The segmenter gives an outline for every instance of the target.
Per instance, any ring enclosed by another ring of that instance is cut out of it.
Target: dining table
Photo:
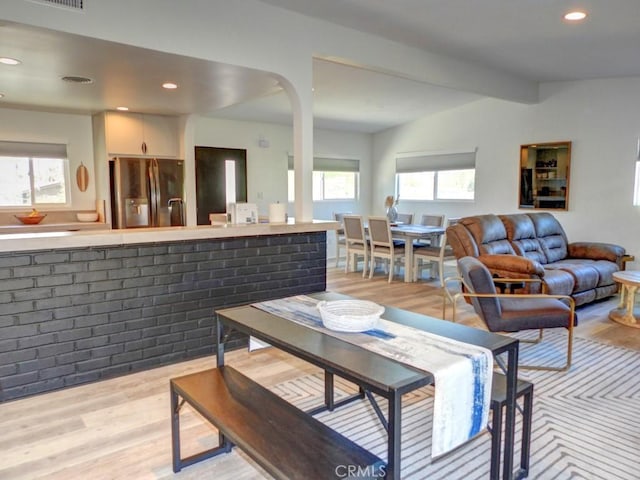
[[[325,388],[323,404],[306,412],[310,416],[326,410],[331,411],[365,396],[372,402],[372,392],[388,400],[386,416],[379,405],[372,404],[385,429],[387,438],[387,452],[384,478],[388,480],[400,480],[402,399],[403,395],[423,386],[435,383],[431,372],[418,369],[397,359],[388,358],[317,329],[291,321],[279,314],[266,312],[255,304],[216,310],[216,362],[218,367],[225,365],[225,343],[232,331],[238,331],[255,338],[321,368],[325,375]],[[488,349],[496,357],[506,354],[506,409],[504,428],[504,449],[502,459],[503,478],[507,480],[514,478],[513,463],[516,404],[516,387],[518,364],[518,339],[465,326],[392,307],[385,307],[384,317],[387,321],[442,337]],[[359,387],[360,395],[352,396],[340,401],[334,398],[334,375],[349,380]],[[319,301],[344,300],[352,297],[330,292],[320,292],[309,295]]]
[[[445,232],[445,227],[441,226],[428,226],[416,224],[403,224],[399,223],[390,225],[391,234],[394,239],[403,240],[405,243],[404,282],[413,282],[414,277],[413,274],[413,242],[416,240],[429,240],[431,245],[438,245],[441,237]]]

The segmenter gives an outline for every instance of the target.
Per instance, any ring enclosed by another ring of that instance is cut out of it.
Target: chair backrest
[[[445,217],[444,215],[430,214],[423,214],[421,218],[421,225],[430,226],[435,226],[440,227],[444,225],[444,221]]]
[[[340,222],[341,224],[341,228],[340,228],[336,231],[337,235],[344,235],[344,223],[343,219],[345,215],[349,215],[352,213],[350,212],[334,212],[333,214],[334,220]]]
[[[496,214],[486,214],[463,218],[454,228],[462,225],[470,234],[477,246],[479,254],[506,254],[515,255],[515,251],[512,246],[507,237],[507,231],[501,219]]]
[[[491,274],[487,267],[476,258],[469,256],[458,259],[458,269],[465,286],[473,293],[495,295],[496,291],[495,285]],[[497,331],[502,330],[498,327],[502,313],[501,306],[498,298],[494,297],[486,297],[482,298],[472,297],[470,299],[475,311],[486,324],[490,331]]]
[[[393,244],[388,217],[369,217],[368,221],[369,223],[369,235],[372,246],[381,246],[393,248]]]
[[[345,215],[351,215],[351,212],[334,212],[333,214],[334,220],[339,222],[343,223],[343,219]]]
[[[509,215],[501,215],[499,216],[505,226],[507,237],[511,243],[517,255],[523,256],[542,264],[548,263],[546,256],[537,237],[534,224],[530,216],[526,214],[511,214]]]
[[[556,218],[551,214],[547,212],[538,212],[528,214],[534,224],[536,237],[546,258],[547,262],[551,263],[565,259],[568,255],[568,242],[566,234],[562,226]]]
[[[344,230],[345,234],[346,242],[352,244],[360,244],[364,245],[366,241],[364,230],[364,224],[361,216],[355,215],[346,215],[346,213],[343,217]]]
[[[440,237],[440,249],[439,256],[442,261],[456,258],[451,247],[447,240],[447,236],[446,232]]]
[[[446,229],[447,236],[456,258],[461,258],[467,256],[471,256],[476,257],[480,255],[478,245],[468,229],[462,224],[458,222],[452,225],[449,225]]]
[[[412,213],[398,213],[397,215],[397,219],[396,219],[398,223],[407,224],[412,224],[413,222],[414,214]]]

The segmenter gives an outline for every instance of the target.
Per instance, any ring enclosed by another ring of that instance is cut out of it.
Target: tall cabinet
[[[133,113],[108,112],[104,114],[106,152],[111,156],[134,155],[140,155],[160,157],[178,158],[178,117],[149,115]]]
[[[178,117],[135,113],[109,111],[94,115],[93,120],[94,153],[98,202],[105,205],[104,217],[107,223],[111,223],[109,175],[109,159],[120,156],[137,157],[180,158],[179,143],[180,128]]]

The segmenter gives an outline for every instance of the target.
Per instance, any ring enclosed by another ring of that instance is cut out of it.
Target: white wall
[[[16,141],[66,144],[69,161],[69,167],[72,210],[96,210],[95,176],[91,116],[84,115],[59,114],[0,108],[0,140],[7,141]],[[85,193],[79,190],[76,183],[76,169],[82,162],[89,172],[89,185]],[[47,211],[56,210],[48,207]],[[61,207],[61,211],[68,207]]]
[[[312,219],[311,178],[313,147],[313,93],[312,57],[329,58],[351,65],[359,65],[386,73],[396,73],[405,78],[526,102],[537,101],[536,83],[474,63],[459,60],[432,53],[331,23],[311,18],[255,0],[232,2],[225,0],[135,0],[111,0],[107,2],[86,2],[81,15],[33,2],[14,0],[4,2],[0,19],[72,33],[151,49],[267,71],[280,81],[292,103],[295,137],[293,146],[296,168],[296,213],[302,219]]]
[[[187,150],[195,145],[217,147],[247,149],[247,170],[248,202],[257,203],[260,215],[268,215],[268,204],[278,202],[283,203],[287,202],[287,180],[288,156],[292,154],[293,142],[293,131],[290,127],[266,123],[234,121],[204,117],[192,117],[194,132],[192,139],[193,145],[186,146]],[[360,177],[361,185],[360,199],[356,201],[330,201],[313,203],[313,219],[333,219],[333,212],[349,212],[367,214],[367,207],[370,203],[372,136],[368,134],[320,130],[314,130],[314,156],[347,158],[360,160],[361,173]],[[191,196],[188,191],[187,198],[189,218],[195,218],[195,195]],[[331,233],[328,237],[328,255],[332,257],[335,247],[335,237]],[[267,141],[269,146],[265,148],[260,147],[258,142],[261,138]],[[288,215],[294,215],[294,205],[288,204]],[[187,158],[187,168],[194,171],[193,162]]]
[[[381,213],[383,195],[394,191],[395,154],[402,152],[436,150],[451,150],[477,146],[476,199],[472,202],[401,202],[401,211],[413,210],[417,214],[429,212],[445,213],[448,217],[488,213],[518,213],[519,148],[521,144],[568,140],[573,141],[572,148],[569,211],[555,213],[564,226],[570,241],[600,241],[620,244],[640,260],[640,209],[632,205],[637,140],[640,135],[640,78],[623,78],[542,84],[540,91],[541,101],[535,105],[522,105],[494,99],[485,99],[374,135],[374,159],[372,191],[377,193],[370,208]]]
[[[261,215],[268,215],[268,204],[276,202],[287,203],[287,177],[288,159],[293,147],[293,131],[291,127],[274,124],[236,121],[197,116],[195,122],[194,145],[215,147],[247,149],[248,201],[257,204]],[[330,219],[335,208],[360,209],[359,204],[368,205],[370,200],[369,192],[372,137],[368,134],[319,130],[314,130],[314,156],[337,157],[359,159],[362,172],[361,181],[365,187],[360,202],[314,202],[314,219]],[[262,138],[270,145],[264,149],[257,142]],[[293,208],[290,204],[288,214],[293,215]]]
[[[260,215],[268,215],[268,205],[275,202],[287,203],[287,161],[293,147],[293,129],[288,126],[264,123],[235,121],[196,116],[182,117],[181,150],[186,161],[186,202],[189,213],[189,224],[195,225],[195,172],[193,154],[193,145],[246,149],[248,168],[248,201],[258,204]],[[94,155],[92,117],[88,115],[73,115],[0,108],[0,140],[57,143],[68,144],[72,203],[71,210],[95,210],[98,177],[94,167],[94,156],[104,158],[107,162],[105,155]],[[368,134],[320,130],[315,130],[314,135],[314,148],[316,156],[360,159],[362,192],[360,200],[353,201],[315,202],[313,208],[314,219],[331,219],[334,211],[347,211],[367,214],[360,206],[370,204],[370,170],[372,146],[372,136]],[[82,161],[89,171],[89,188],[84,192],[80,192],[75,181],[75,171]],[[262,138],[269,142],[269,147],[263,148],[257,143]],[[103,189],[108,200],[109,185],[103,185]],[[289,205],[289,216],[294,214],[294,206]]]
[[[330,218],[333,211],[350,211],[366,215],[384,213],[383,197],[394,192],[395,154],[402,152],[478,147],[477,162],[476,198],[474,202],[401,202],[400,210],[416,213],[439,212],[449,216],[517,212],[519,145],[544,141],[569,140],[573,141],[569,211],[555,213],[564,226],[571,241],[588,240],[614,242],[622,245],[632,254],[640,259],[640,210],[632,206],[633,184],[637,141],[640,134],[640,77],[543,84],[541,88],[541,103],[529,106],[495,99],[486,99],[373,135],[314,130],[314,150],[316,155],[358,158],[361,163],[361,197],[358,203],[327,202],[314,204],[314,218]],[[293,141],[293,129],[275,124],[232,121],[195,116],[190,129],[192,141],[184,146],[186,152],[195,144],[248,149],[249,200],[258,204],[261,212],[266,214],[270,202],[286,200],[286,165]],[[73,210],[94,210],[95,195],[91,116],[46,113],[0,108],[0,140],[68,143],[71,166]],[[87,192],[79,192],[73,181],[75,170],[82,161],[89,170],[90,184]],[[257,141],[261,137],[269,141],[269,148],[260,148]],[[196,206],[194,197],[186,204]]]

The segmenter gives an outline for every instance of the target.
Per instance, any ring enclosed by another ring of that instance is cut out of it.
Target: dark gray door
[[[225,213],[227,207],[226,170],[227,160],[235,163],[235,202],[247,202],[246,149],[237,149],[195,146],[196,183],[197,211],[197,225],[209,225],[209,213]]]

